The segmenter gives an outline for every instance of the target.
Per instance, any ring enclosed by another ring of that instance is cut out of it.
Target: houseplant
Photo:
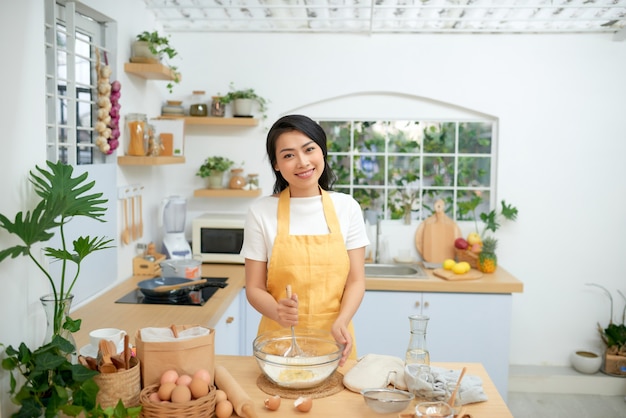
[[[144,31],[137,35],[135,40],[131,46],[131,62],[152,63],[156,63],[164,61],[172,71],[173,75],[173,82],[180,83],[180,75],[177,71],[177,67],[168,62],[179,54],[169,43],[169,36],[163,36],[156,30],[151,32]],[[166,85],[171,94],[173,85],[171,82]]]
[[[208,188],[222,188],[223,175],[229,168],[233,166],[234,162],[226,157],[216,156],[207,157],[199,168],[196,175],[202,178],[206,178],[208,182]]]
[[[28,256],[48,280],[53,293],[42,298],[51,301],[48,316],[48,332],[43,346],[32,352],[22,343],[17,350],[10,346],[6,349],[8,356],[2,363],[3,368],[11,371],[11,392],[16,402],[22,406],[18,416],[38,416],[45,410],[45,416],[53,416],[61,410],[70,415],[78,408],[87,410],[92,409],[96,393],[89,379],[93,376],[86,367],[69,363],[70,355],[76,351],[71,333],[80,329],[80,320],[72,320],[67,314],[72,297],[72,290],[79,276],[81,263],[91,253],[109,248],[112,240],[102,237],[81,236],[73,240],[71,250],[68,245],[65,227],[74,217],[83,216],[102,222],[107,200],[102,198],[102,193],[87,194],[95,186],[95,181],[87,182],[87,172],[72,178],[73,167],[60,162],[54,163],[47,161],[47,169],[36,166],[36,172],[31,171],[29,179],[40,199],[33,211],[18,212],[13,222],[5,214],[0,214],[0,228],[20,239],[23,243],[0,250],[0,262],[9,257]],[[46,256],[61,263],[61,276],[56,280],[37,257],[39,244],[44,245],[56,234],[60,236],[60,248],[44,247],[43,252]],[[24,385],[16,392],[17,382],[13,373],[20,373],[25,379]],[[73,271],[69,268],[71,264],[76,265]],[[32,414],[38,410],[40,414]]]
[[[595,283],[586,283],[586,285],[596,287],[602,290],[608,298],[610,302],[610,314],[608,326],[602,327],[599,322],[597,326],[601,338],[606,347],[604,370],[608,373],[622,376],[626,376],[626,296],[620,290],[616,290],[624,302],[624,306],[621,317],[621,324],[613,323],[614,305],[613,298],[610,291],[603,286]]]
[[[254,101],[259,105],[259,110],[262,115],[262,120],[267,118],[266,114],[268,101],[264,98],[258,95],[253,88],[241,89],[235,89],[233,81],[230,84],[230,92],[220,97],[219,101],[223,104],[232,103],[234,116],[240,116],[247,117],[252,115],[251,111],[251,107]]]

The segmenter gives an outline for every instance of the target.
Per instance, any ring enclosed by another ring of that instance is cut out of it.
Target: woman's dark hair
[[[268,132],[266,144],[266,150],[271,166],[276,178],[274,185],[273,193],[278,193],[288,187],[288,183],[279,171],[273,170],[277,163],[276,150],[276,142],[280,135],[287,132],[296,131],[300,132],[314,141],[322,150],[325,162],[324,170],[318,181],[319,186],[324,190],[329,190],[336,180],[336,176],[328,164],[327,159],[327,140],[325,132],[320,125],[308,117],[303,115],[288,115],[282,117],[275,122]]]

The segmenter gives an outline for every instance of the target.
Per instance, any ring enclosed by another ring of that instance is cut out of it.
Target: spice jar
[[[193,91],[192,103],[189,112],[190,116],[208,116],[208,107],[204,100],[204,96],[205,92],[203,91]]]
[[[252,173],[247,175],[247,183],[249,187],[250,190],[255,190],[259,188],[259,183],[258,174],[254,173]]]
[[[128,141],[127,155],[134,156],[145,156],[146,154],[147,126],[147,118],[145,114],[131,113],[126,116],[126,125],[128,133],[127,137]]]
[[[243,173],[243,169],[239,168],[235,168],[237,169],[232,169],[231,172],[229,184],[229,188],[234,189],[242,189],[246,184],[246,180],[244,176],[242,175]]]
[[[211,116],[216,117],[224,117],[225,113],[225,106],[226,105],[221,102],[222,97],[220,96],[214,96],[212,97],[211,108]]]

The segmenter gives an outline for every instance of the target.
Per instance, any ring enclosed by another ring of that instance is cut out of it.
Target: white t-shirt
[[[249,209],[246,217],[242,249],[240,254],[245,258],[265,262],[269,262],[277,231],[277,219],[278,197],[266,196],[254,202]],[[363,215],[359,204],[349,195],[337,192],[328,192],[333,202],[347,250],[364,247],[370,243],[366,233]],[[329,232],[322,205],[321,195],[311,197],[297,198],[290,198],[290,235],[319,235],[328,234]]]

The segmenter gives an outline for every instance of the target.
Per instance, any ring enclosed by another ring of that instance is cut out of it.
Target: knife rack
[[[154,257],[156,257],[154,261],[147,260],[142,256],[138,256],[133,258],[133,275],[135,276],[156,277],[161,275],[161,270],[160,263],[166,259],[165,255],[156,253]]]

